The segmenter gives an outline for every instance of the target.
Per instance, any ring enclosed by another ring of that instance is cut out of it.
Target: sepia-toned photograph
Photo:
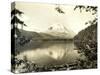
[[[61,71],[76,70],[91,69],[95,69],[98,67],[97,60],[97,53],[98,55],[97,48],[97,23],[98,18],[97,11],[97,6],[81,5],[75,5],[61,4],[45,3],[25,2],[13,2],[11,5],[11,71],[14,73],[21,73],[36,72]]]

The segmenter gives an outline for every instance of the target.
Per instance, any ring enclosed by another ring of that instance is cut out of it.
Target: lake
[[[32,49],[28,49],[24,51],[20,52],[19,56],[18,54],[17,57],[18,58],[23,59],[24,56],[28,58],[26,59],[34,63],[41,65],[46,65],[50,64],[54,65],[69,64],[73,63],[78,59],[84,59],[84,57],[81,57],[79,53],[78,52],[77,47],[75,46],[73,41],[46,41],[42,43],[37,45],[37,47],[35,47]]]

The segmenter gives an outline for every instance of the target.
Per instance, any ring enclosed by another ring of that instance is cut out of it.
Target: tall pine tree
[[[11,15],[11,23],[12,27],[11,32],[14,37],[16,37],[20,36],[20,32],[18,28],[18,25],[21,25],[21,29],[23,30],[23,26],[28,26],[23,22],[25,21],[21,21],[17,16],[17,15],[20,16],[23,14],[25,14],[19,10],[15,8],[16,9],[12,10]]]

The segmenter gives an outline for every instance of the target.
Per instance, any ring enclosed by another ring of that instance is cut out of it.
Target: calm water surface
[[[28,60],[37,64],[44,65],[53,64],[56,65],[54,64],[58,65],[68,63],[66,64],[72,63],[76,61],[76,59],[82,58],[83,60],[83,57],[80,57],[80,53],[79,55],[78,50],[74,50],[77,48],[76,47],[73,42],[74,41],[50,41],[46,42],[43,42],[40,46],[39,44],[37,48],[35,48],[26,50],[20,53],[17,57],[23,59],[24,56],[26,56]]]

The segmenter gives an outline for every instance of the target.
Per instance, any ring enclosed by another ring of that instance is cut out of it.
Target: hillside
[[[81,53],[81,54],[86,56],[87,59],[83,62],[82,60],[82,63],[83,67],[87,68],[91,67],[92,68],[96,68],[97,66],[97,24],[93,24],[95,25],[92,25],[83,30],[78,33],[79,34],[74,37],[74,42],[78,49],[79,49],[79,53]]]
[[[97,23],[96,25],[92,25],[81,31],[74,37],[75,40],[82,41],[97,41]]]

